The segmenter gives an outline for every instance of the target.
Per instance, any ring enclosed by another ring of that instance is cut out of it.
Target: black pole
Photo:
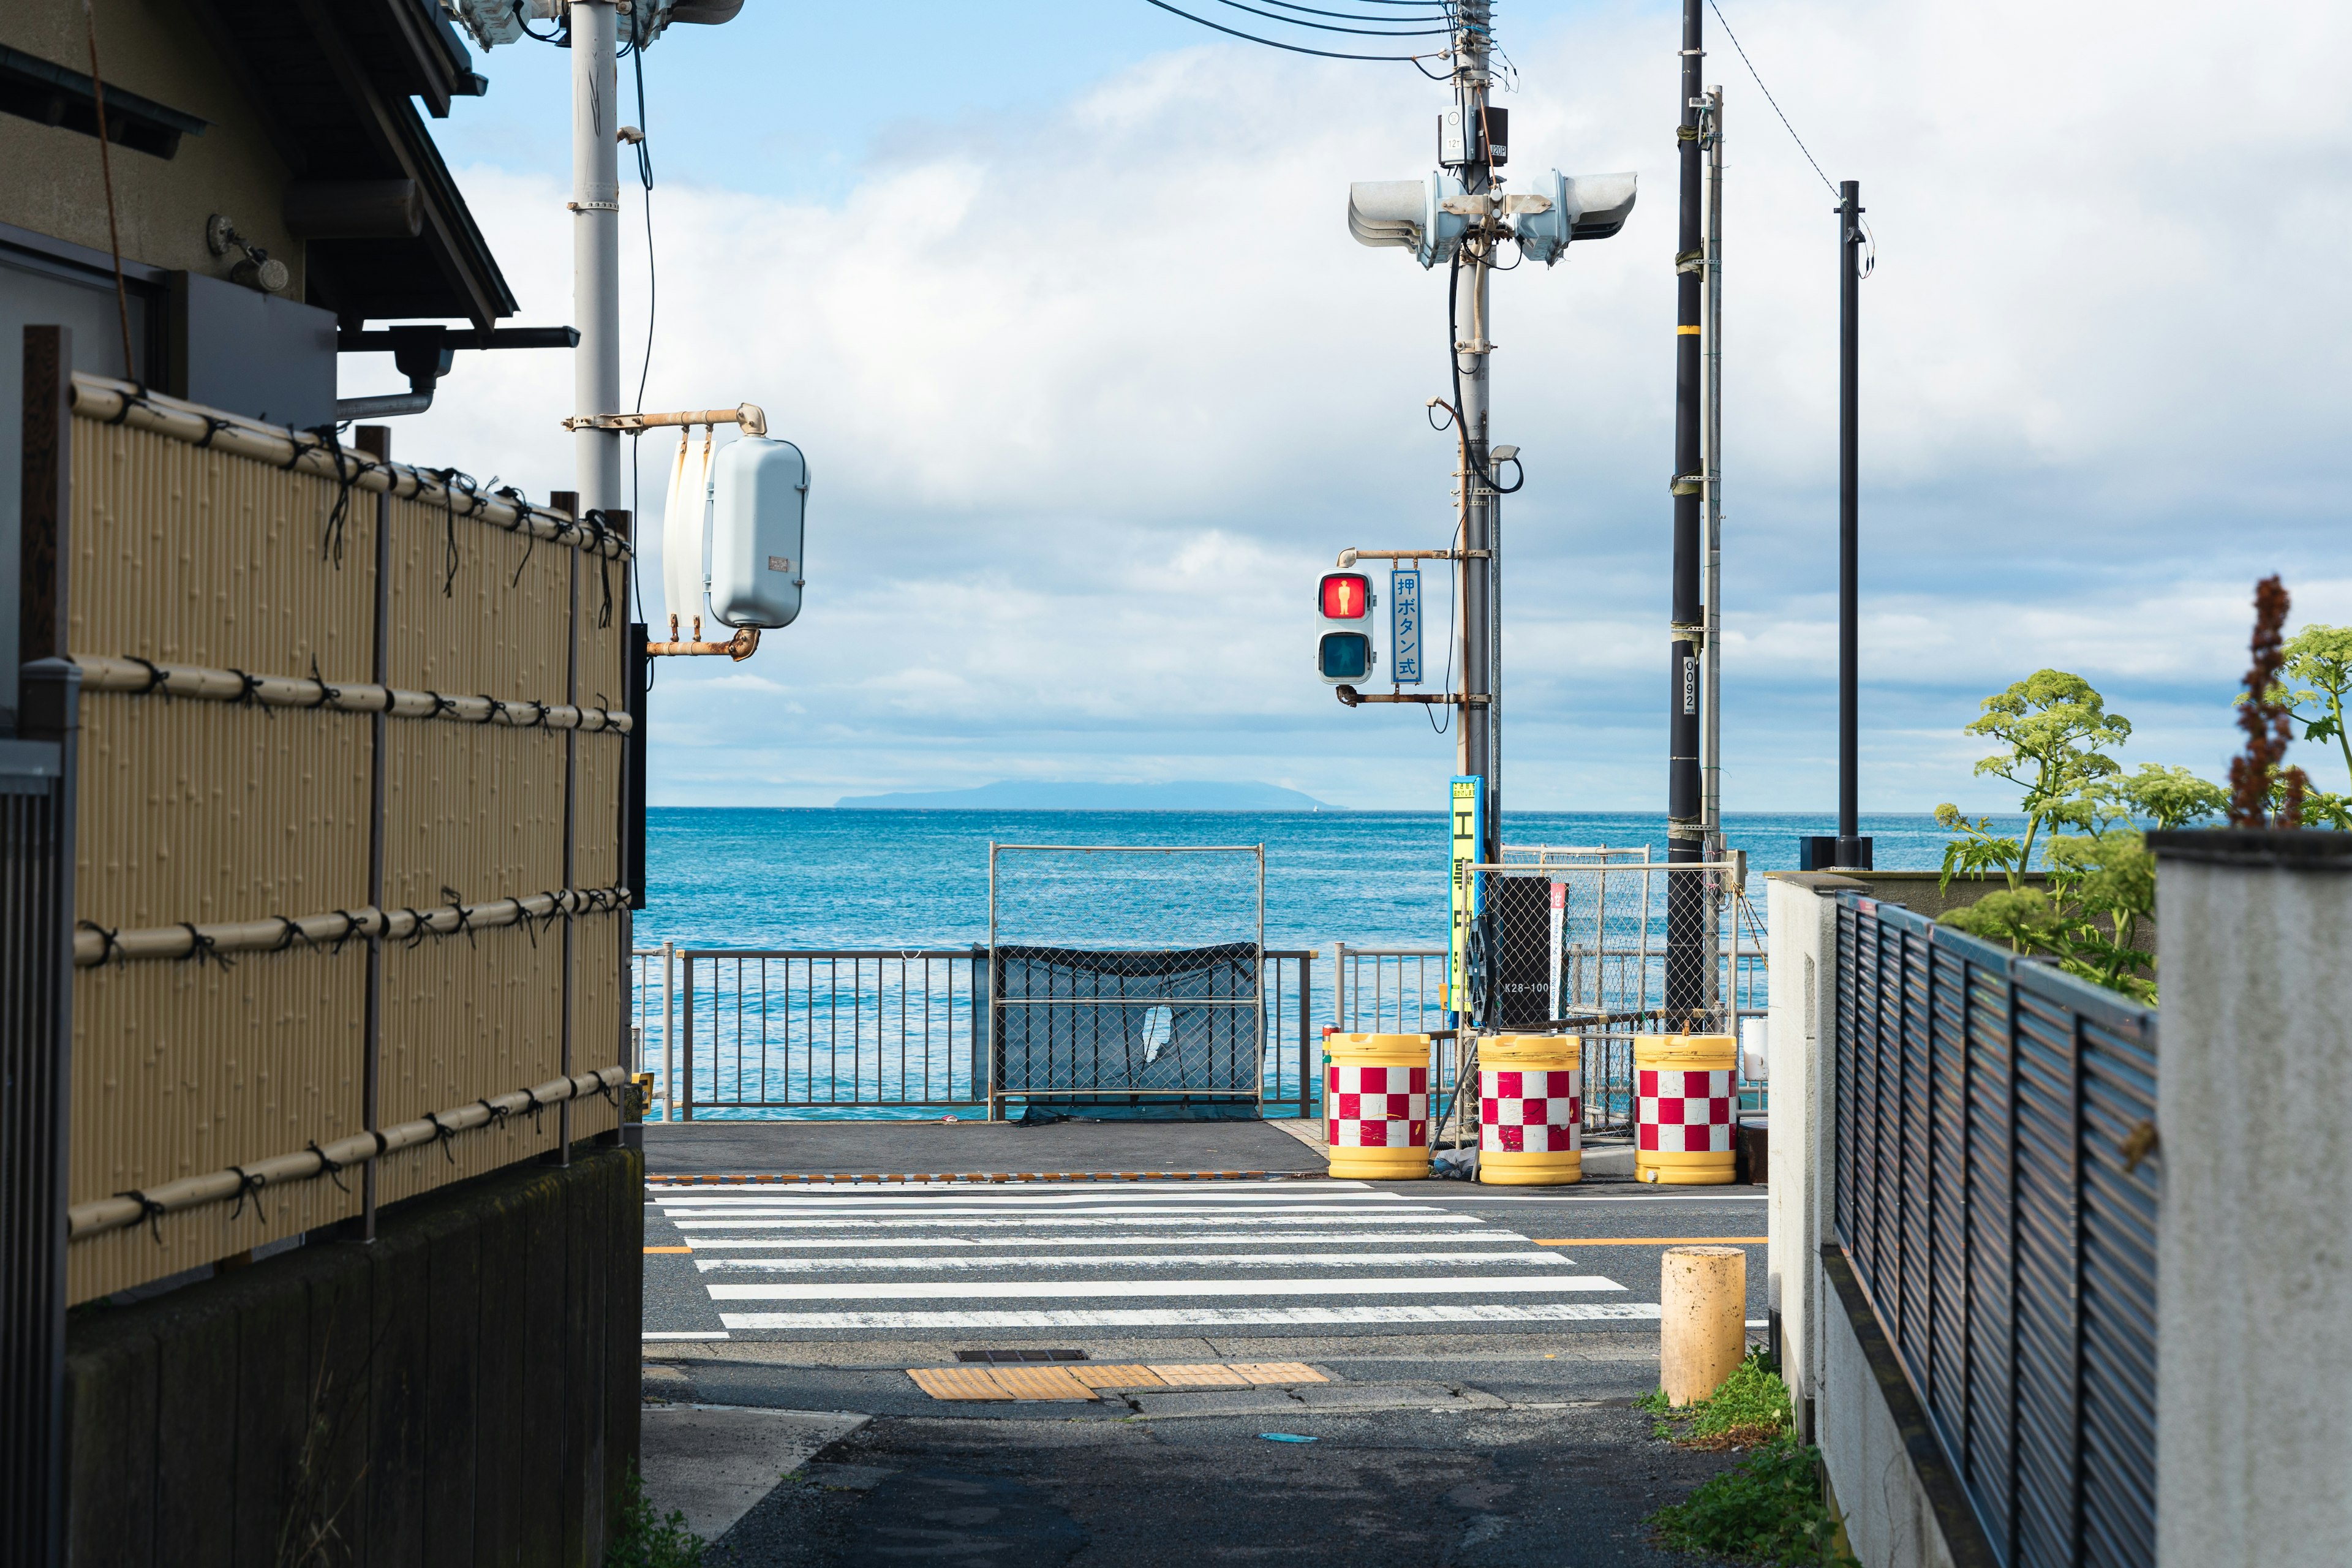
[[[1858,181],[1844,181],[1840,185],[1841,343],[1840,348],[1840,502],[1839,794],[1836,865],[1853,869],[1872,866],[1870,841],[1859,836],[1858,819],[1858,304],[1864,240]]]
[[[1675,353],[1676,412],[1673,506],[1672,619],[1670,628],[1668,862],[1691,863],[1704,858],[1700,757],[1699,651],[1701,636],[1701,324],[1703,247],[1702,163],[1698,102],[1702,94],[1701,0],[1684,0],[1678,141],[1679,217]],[[1664,1004],[1676,1023],[1687,1023],[1704,1004],[1707,987],[1706,908],[1699,876],[1669,876],[1667,894],[1667,955]]]

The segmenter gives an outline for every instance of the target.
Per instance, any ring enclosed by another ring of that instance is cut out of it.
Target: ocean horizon
[[[1087,809],[1055,810],[650,807],[647,826],[647,906],[636,918],[637,947],[873,949],[967,947],[988,940],[989,844],[1265,846],[1266,947],[1442,946],[1446,927],[1447,816],[1442,811]],[[1179,945],[1192,940],[1235,940],[1237,910],[1254,911],[1254,857],[1161,857],[1172,868],[1146,872],[1142,857],[1058,858],[1066,866],[1046,878],[1036,857],[999,856],[1003,892],[1025,896],[1032,929],[1000,940],[1062,940],[1107,945]],[[1508,845],[1643,847],[1664,858],[1664,818],[1643,813],[1506,813]],[[1762,916],[1759,872],[1797,868],[1801,837],[1836,830],[1833,814],[1726,814],[1726,839],[1749,858],[1749,899]],[[1860,819],[1880,869],[1935,869],[1950,837],[1927,814],[1878,814]]]

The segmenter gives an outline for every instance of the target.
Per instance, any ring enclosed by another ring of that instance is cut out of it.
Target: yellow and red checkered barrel
[[[1424,1178],[1429,1174],[1430,1041],[1426,1035],[1333,1034],[1326,1038],[1326,1129],[1330,1176],[1387,1180]]]
[[[1567,1036],[1502,1035],[1483,1039],[1478,1044],[1480,1109],[1479,1181],[1490,1184],[1567,1184],[1580,1182],[1582,1104],[1580,1037]]]
[[[1737,1126],[1737,1046],[1733,1036],[1640,1036],[1634,1041],[1636,1180],[1657,1184],[1728,1184],[1734,1181]]]

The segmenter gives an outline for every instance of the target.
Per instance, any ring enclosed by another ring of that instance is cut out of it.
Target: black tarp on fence
[[[1171,1105],[1256,1102],[1260,1092],[1260,950],[1255,943],[1238,942],[1173,951],[1110,951],[1035,946],[998,946],[992,958],[995,1093],[1055,1109],[1115,1110],[1123,1104],[1167,1109]]]

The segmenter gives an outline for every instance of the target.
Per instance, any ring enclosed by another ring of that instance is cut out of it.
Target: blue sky
[[[1311,583],[1340,547],[1443,543],[1451,456],[1421,411],[1444,381],[1443,286],[1399,252],[1358,247],[1343,226],[1346,182],[1423,173],[1440,90],[1402,66],[1305,61],[1212,36],[1136,0],[874,4],[850,13],[754,0],[733,25],[672,30],[646,61],[662,303],[647,405],[759,401],[813,465],[808,610],[747,666],[667,659],[655,698],[654,798],[664,804],[826,804],[837,796],[1000,779],[1262,778],[1350,807],[1437,806],[1453,749],[1412,713],[1340,710],[1309,671]],[[2258,37],[2192,5],[1726,4],[1731,24],[1832,177],[1862,179],[1881,254],[1864,295],[1864,808],[2008,807],[2014,796],[1969,778],[1977,699],[2046,663],[2085,674],[2139,727],[2126,757],[2222,770],[2253,579],[2282,571],[2304,619],[2352,620],[2344,529],[2344,285],[2309,258],[2336,253],[2352,211],[2352,116],[2326,74],[2352,32],[2339,9],[2281,0]],[[1529,483],[1506,511],[1506,789],[1525,808],[1642,809],[1663,804],[1676,8],[1505,2],[1497,28],[1517,65],[1515,172],[1638,170],[1643,195],[1623,235],[1496,281],[1496,435],[1527,449]],[[1727,89],[1726,807],[1822,809],[1833,800],[1835,264],[1830,200],[1716,28],[1707,76]],[[435,127],[533,323],[569,320],[564,53],[521,44],[481,59],[493,89]],[[434,414],[405,423],[400,449],[546,490],[566,486],[562,355],[463,355]],[[625,334],[644,333],[642,213],[625,196]],[[391,388],[390,366],[356,362],[345,393]],[[648,510],[665,484],[667,449],[643,454]]]

